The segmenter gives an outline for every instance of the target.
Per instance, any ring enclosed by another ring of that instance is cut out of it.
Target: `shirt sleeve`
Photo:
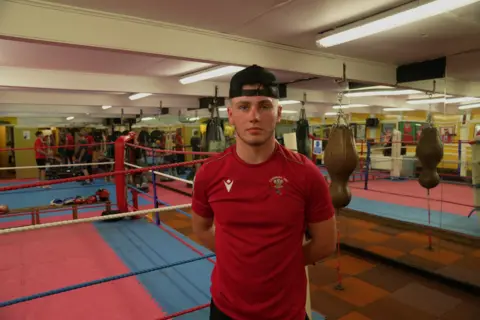
[[[313,162],[308,159],[306,164],[307,168],[306,177],[307,194],[306,207],[306,223],[318,223],[329,219],[333,217],[335,213],[329,191],[329,187],[323,175],[318,167]]]
[[[205,169],[205,165],[202,165],[196,174],[194,180],[193,188],[192,205],[192,210],[198,215],[205,218],[213,218],[213,210],[212,210],[208,200],[208,177]]]

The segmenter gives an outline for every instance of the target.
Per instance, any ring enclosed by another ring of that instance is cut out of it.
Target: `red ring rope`
[[[81,181],[89,179],[93,179],[102,178],[110,176],[133,174],[146,172],[154,170],[160,170],[184,166],[192,165],[205,162],[208,159],[201,159],[187,162],[160,165],[149,167],[111,172],[69,178],[53,180],[42,182],[38,182],[34,183],[0,187],[0,192],[16,190],[21,189],[32,188],[42,186],[58,184],[72,182]]]

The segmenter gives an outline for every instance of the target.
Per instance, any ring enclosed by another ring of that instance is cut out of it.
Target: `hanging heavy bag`
[[[300,118],[297,122],[296,132],[297,148],[298,153],[302,154],[308,157],[310,152],[308,133],[309,135],[309,124],[304,110],[303,108],[300,112]]]
[[[337,124],[332,128],[329,139],[328,145],[324,152],[324,161],[331,180],[329,191],[330,190],[333,206],[337,209],[347,207],[351,200],[351,194],[348,185],[349,178],[356,168],[358,163],[358,155],[356,149],[353,133],[347,125]]]
[[[430,189],[435,188],[440,182],[440,178],[437,169],[438,164],[443,160],[443,144],[440,138],[437,128],[431,126],[423,129],[418,142],[416,150],[416,156],[419,160],[422,166],[421,172],[418,181],[423,188]]]
[[[225,150],[225,138],[224,134],[223,127],[219,118],[217,117],[213,117],[208,121],[205,135],[204,148],[209,152],[221,152]]]

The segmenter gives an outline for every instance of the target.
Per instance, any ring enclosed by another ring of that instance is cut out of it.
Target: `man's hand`
[[[193,213],[192,218],[192,226],[194,234],[196,235],[203,244],[206,247],[213,252],[215,252],[215,231],[213,223],[213,218],[204,218],[197,214]]]
[[[331,218],[321,222],[308,224],[308,228],[309,236],[312,238],[303,245],[303,249],[305,260],[305,265],[310,265],[328,257],[335,252],[337,239],[336,220],[335,215]]]

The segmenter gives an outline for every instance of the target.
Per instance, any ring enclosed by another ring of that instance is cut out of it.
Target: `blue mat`
[[[106,189],[110,192],[110,198],[113,204],[116,202],[116,198],[115,185],[111,183],[106,183],[102,180],[96,180],[93,184],[83,186],[77,182],[64,183],[55,185],[53,184],[51,189],[31,188],[8,191],[0,193],[0,204],[8,205],[10,209],[16,209],[30,207],[45,206],[50,204],[50,201],[57,198],[62,199],[78,196],[86,197],[95,194],[97,190],[101,188]],[[139,205],[143,205],[153,203],[143,198],[139,198]],[[13,185],[12,183],[4,184],[2,185],[5,186]],[[130,201],[131,194],[127,193]],[[26,184],[24,182],[20,184]]]

